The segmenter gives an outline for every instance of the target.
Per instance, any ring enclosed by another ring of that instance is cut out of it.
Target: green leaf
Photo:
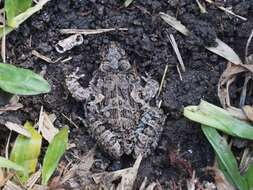
[[[19,68],[9,64],[0,63],[0,88],[10,93],[21,95],[34,95],[42,93],[46,93],[50,91],[50,86],[47,81],[40,76],[27,69]]]
[[[7,19],[7,23],[11,22],[14,17],[21,13],[25,11],[32,6],[32,0],[5,0],[5,4],[4,6],[6,14]]]
[[[6,14],[7,20],[10,20],[16,16],[17,9],[17,5],[16,0],[5,0],[4,3],[5,3],[4,7]]]
[[[184,116],[196,122],[215,128],[235,137],[239,137],[248,139],[253,140],[253,126],[248,123],[244,121],[239,120],[230,115],[227,111],[221,108],[202,100],[200,104],[197,106],[189,106],[184,108]]]
[[[217,131],[213,128],[208,126],[202,125],[202,130],[210,143],[214,149],[219,159],[220,163],[222,163],[222,167],[220,169],[224,172],[222,173],[226,173],[225,177],[229,176],[229,177],[228,181],[232,181],[235,186],[240,190],[248,190],[248,186],[243,176],[241,176],[238,167],[236,160],[227,143],[225,139],[221,137]]]
[[[127,7],[135,0],[127,0],[124,2],[124,6]]]
[[[5,168],[12,169],[18,171],[24,171],[24,167],[23,167],[20,165],[16,164],[16,163],[9,160],[3,157],[0,157],[0,168]]]
[[[25,11],[32,6],[32,0],[15,0],[17,3],[17,7],[18,11],[17,9],[17,14],[21,13]]]
[[[64,128],[58,132],[53,139],[51,143],[50,143],[45,155],[43,162],[42,171],[42,183],[43,185],[47,185],[48,181],[53,173],[57,167],[58,163],[59,163],[60,159],[66,150],[67,149],[68,139],[68,128]]]
[[[252,189],[253,187],[253,163],[251,163],[251,164],[244,175],[245,178],[248,184],[249,189]]]
[[[31,173],[35,172],[35,171],[37,164],[38,158],[40,154],[42,138],[40,134],[35,130],[30,122],[26,122],[24,126],[31,134],[31,138],[28,138],[22,135],[18,135],[13,148],[11,152],[10,159],[12,161],[24,167],[24,172],[19,172],[18,174],[22,182],[25,182],[28,178]]]

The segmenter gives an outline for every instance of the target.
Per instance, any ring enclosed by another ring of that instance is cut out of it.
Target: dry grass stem
[[[61,29],[60,32],[64,34],[79,34],[88,35],[97,34],[109,32],[114,31],[126,31],[129,29],[127,28],[110,28],[106,29]]]
[[[165,68],[161,82],[159,87],[158,96],[160,96],[163,86],[166,76],[168,69],[169,65],[168,67],[168,63]]]
[[[32,51],[32,55],[33,55],[49,63],[55,63],[61,60],[63,58],[61,57],[59,58],[53,61],[53,60],[48,57],[45,56],[39,53],[38,51],[34,50]]]
[[[196,0],[196,2],[198,5],[200,9],[201,13],[207,13],[206,8],[198,1],[200,0]]]
[[[249,46],[252,40],[253,36],[253,30],[252,28],[251,33],[247,41],[245,49],[245,58],[246,64],[253,64],[251,63],[250,62],[250,61],[248,57],[249,56],[248,52]]]
[[[75,128],[79,128],[71,119],[64,114],[62,112],[62,116],[70,122]]]
[[[238,18],[242,20],[247,21],[247,18],[241,16],[236,14],[230,10],[222,6],[217,6],[214,1],[210,0],[204,0],[207,2],[211,4],[213,4],[221,10],[225,12]]]
[[[185,70],[185,65],[184,65],[182,57],[178,48],[177,44],[173,35],[174,34],[170,34],[169,37],[169,39],[174,51],[176,54],[178,60],[181,66],[183,72],[185,72],[186,68]]]

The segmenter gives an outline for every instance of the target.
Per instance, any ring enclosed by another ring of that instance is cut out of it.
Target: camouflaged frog
[[[102,149],[115,159],[119,159],[123,154],[132,155],[136,157],[140,154],[147,156],[156,148],[162,132],[164,123],[166,118],[162,110],[156,106],[151,106],[151,101],[154,102],[159,87],[159,83],[149,77],[146,78],[137,76],[127,58],[125,51],[116,43],[111,43],[102,53],[102,62],[98,69],[94,72],[87,88],[83,88],[77,81],[83,75],[77,76],[78,70],[74,73],[66,77],[66,85],[73,97],[80,101],[85,102],[85,119],[88,124],[88,131],[97,142]]]

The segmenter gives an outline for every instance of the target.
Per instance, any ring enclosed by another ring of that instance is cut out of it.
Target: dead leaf
[[[218,96],[222,105],[224,108],[231,107],[230,101],[229,90],[230,85],[235,81],[237,76],[242,76],[249,73],[253,73],[253,65],[247,64],[237,64],[229,63],[228,62],[227,67],[220,77],[218,85]]]
[[[9,130],[17,132],[17,133],[27,137],[30,138],[31,136],[30,132],[21,125],[11,122],[7,121],[5,124],[5,125]]]
[[[206,49],[222,57],[235,64],[242,64],[242,62],[238,55],[236,54],[232,48],[222,41],[219,39],[217,37],[215,41],[217,45],[218,46],[212,47],[205,46]]]
[[[213,171],[215,176],[214,177],[215,183],[218,190],[236,190],[227,180],[223,173],[221,172],[217,166],[217,163],[215,163],[213,167],[208,167],[205,169]]]
[[[40,169],[34,173],[29,177],[28,181],[27,181],[25,186],[29,189],[33,189],[32,188],[39,179],[41,175],[41,169]]]
[[[252,122],[253,122],[253,107],[248,105],[247,105],[243,107],[243,111],[246,115],[248,119]]]
[[[123,190],[121,189],[128,190],[132,190],[134,182],[137,176],[138,169],[140,165],[142,159],[142,155],[139,155],[137,158],[133,167],[128,168],[112,172],[104,172],[92,175],[92,177],[96,184],[100,184],[99,183],[103,184],[107,187],[110,187],[113,183],[115,180],[120,179],[122,179],[121,180],[116,189],[119,190]]]
[[[5,185],[3,189],[4,190],[24,190],[24,189],[17,185],[13,182],[9,180],[8,180]]]
[[[10,99],[9,103],[2,107],[0,107],[0,114],[1,114],[7,111],[15,111],[23,107],[24,106],[20,103],[19,102],[19,98],[18,96],[14,96]]]
[[[39,126],[39,130],[42,134],[43,138],[44,138],[50,143],[54,137],[59,131],[58,129],[54,127],[53,122],[50,118],[47,113],[43,111],[43,108],[41,108],[40,116],[39,119],[38,124]],[[55,120],[55,117],[52,119]]]

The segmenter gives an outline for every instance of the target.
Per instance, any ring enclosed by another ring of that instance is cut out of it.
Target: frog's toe
[[[119,159],[123,154],[124,153],[120,144],[117,137],[110,131],[108,129],[101,134],[100,139],[98,139],[99,144],[103,147],[106,152],[107,153],[111,156],[116,159]]]

